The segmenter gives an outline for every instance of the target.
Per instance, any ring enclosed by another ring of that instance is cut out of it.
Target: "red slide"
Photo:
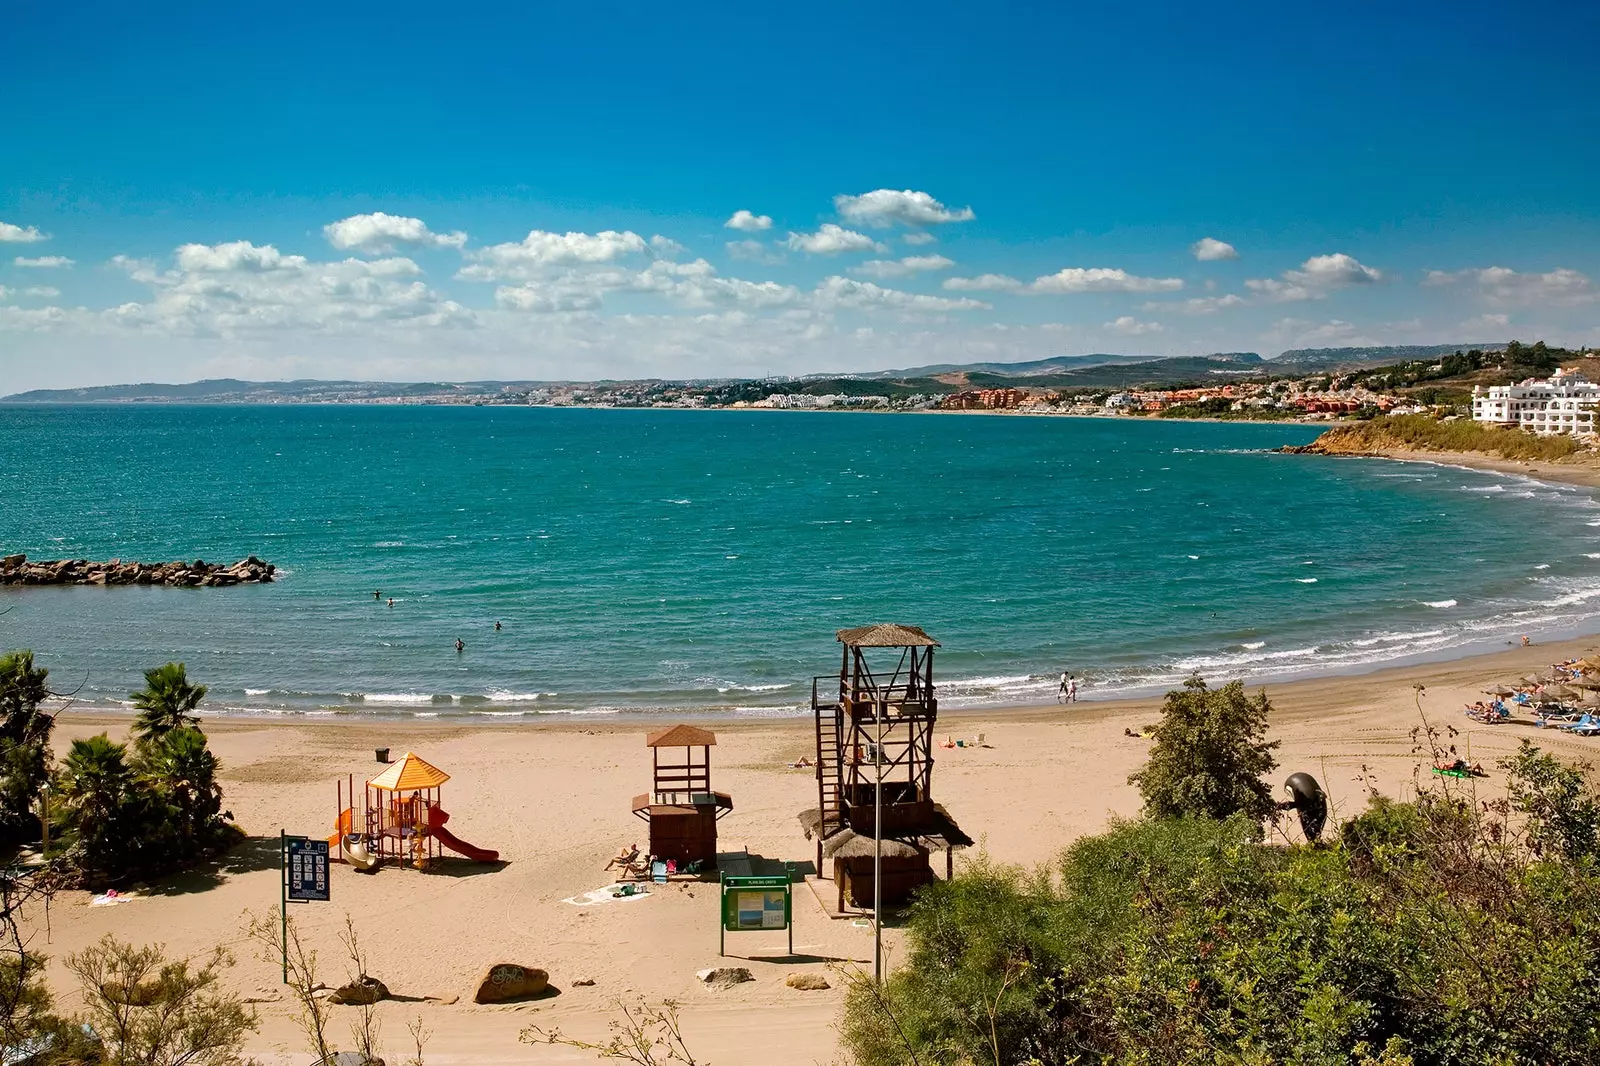
[[[479,848],[458,838],[444,826],[451,816],[436,804],[428,808],[428,832],[437,839],[446,847],[476,862],[499,862],[499,851]]]

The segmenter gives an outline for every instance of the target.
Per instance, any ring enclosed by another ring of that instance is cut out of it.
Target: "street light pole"
[[[874,829],[875,852],[874,859],[874,895],[873,914],[874,936],[874,983],[880,986],[882,982],[882,944],[881,925],[882,895],[881,886],[882,830],[883,740],[884,716],[886,709],[884,698],[880,695],[876,705],[877,730],[874,757],[876,772]]]

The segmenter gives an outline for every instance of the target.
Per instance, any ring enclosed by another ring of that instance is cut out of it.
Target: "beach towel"
[[[577,906],[590,906],[629,901],[646,898],[650,895],[648,888],[643,885],[616,883],[563,899],[562,902]]]

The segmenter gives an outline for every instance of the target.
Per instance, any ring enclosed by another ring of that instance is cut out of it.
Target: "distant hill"
[[[870,379],[911,379],[953,374],[982,375],[1012,379],[1058,375],[1096,367],[1122,365],[1144,365],[1164,361],[1165,357],[1100,353],[1074,356],[1061,356],[1014,362],[982,362],[959,364],[946,363],[894,370],[865,372],[846,376]],[[1261,362],[1261,356],[1252,352],[1218,353],[1199,358],[1245,362]]]
[[[0,398],[9,403],[134,403],[145,402],[214,403],[335,402],[386,399],[417,399],[429,397],[494,396],[510,387],[525,387],[531,383],[478,382],[466,383],[425,382],[407,383],[309,380],[254,382],[232,379],[211,379],[184,384],[147,383],[51,390],[34,390]]]
[[[1384,365],[1423,359],[1429,359],[1473,349],[1489,351],[1504,349],[1507,342],[1466,342],[1453,344],[1380,346],[1286,350],[1270,362],[1284,367],[1290,373],[1368,365]]]

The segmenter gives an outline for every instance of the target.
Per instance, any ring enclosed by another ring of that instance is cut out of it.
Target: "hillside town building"
[[[1581,435],[1596,432],[1596,411],[1600,406],[1600,385],[1592,382],[1575,370],[1558,369],[1548,380],[1530,378],[1515,384],[1489,387],[1477,386],[1473,389],[1472,412],[1475,421],[1515,427],[1541,435],[1572,434]]]

